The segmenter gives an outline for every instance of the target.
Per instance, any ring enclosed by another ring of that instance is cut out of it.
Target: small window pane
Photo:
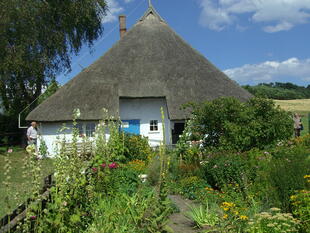
[[[95,131],[95,127],[96,127],[95,123],[87,123],[86,126],[86,136],[89,137],[93,137]]]
[[[150,131],[158,131],[158,120],[151,120],[150,123]]]

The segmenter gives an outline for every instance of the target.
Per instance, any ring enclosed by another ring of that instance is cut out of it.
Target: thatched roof
[[[168,112],[171,120],[178,120],[186,118],[185,112],[179,109],[181,105],[190,102],[200,102],[224,96],[233,96],[245,101],[252,96],[228,77],[188,44],[170,28],[156,12],[151,5],[144,16],[104,55],[61,88],[52,96],[36,108],[27,116],[27,120],[46,121],[60,121],[71,120],[73,109],[79,108],[81,112],[80,120],[96,120],[102,118],[102,109],[107,108],[111,114],[116,115],[119,111],[119,98],[126,97],[132,98],[155,97],[165,97],[167,101]]]

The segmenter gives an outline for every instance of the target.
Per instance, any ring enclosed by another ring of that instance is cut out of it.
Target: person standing
[[[37,126],[36,122],[32,122],[30,127],[27,129],[27,133],[28,145],[35,145],[36,147],[37,143]]]
[[[302,125],[301,122],[301,118],[296,112],[293,117],[294,125],[294,127],[295,137],[299,137],[300,136],[301,126]]]

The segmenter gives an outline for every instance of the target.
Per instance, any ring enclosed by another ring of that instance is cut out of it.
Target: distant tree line
[[[243,87],[256,97],[260,97],[272,99],[286,100],[293,99],[309,99],[310,97],[310,85],[306,86],[308,87],[300,86],[296,85],[288,82],[286,83],[277,82],[273,83],[261,83],[255,86],[246,85],[244,86]]]

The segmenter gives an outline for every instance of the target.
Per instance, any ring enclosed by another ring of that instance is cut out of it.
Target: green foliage
[[[40,104],[55,93],[61,86],[60,85],[55,79],[52,79],[50,83],[47,85],[46,89],[43,93],[39,98],[38,100],[38,104]]]
[[[193,116],[189,125],[190,129],[190,137],[195,137],[195,140],[203,140],[203,145],[206,150],[229,150],[246,151],[255,147],[262,148],[274,144],[280,140],[284,140],[290,138],[293,132],[293,123],[290,114],[275,106],[273,102],[265,99],[253,98],[243,104],[235,98],[220,98],[210,102],[206,102],[202,104],[192,104],[192,112]]]
[[[305,188],[306,183],[303,176],[310,173],[310,168],[309,153],[304,147],[300,146],[296,146],[291,148],[281,148],[277,150],[273,153],[273,158],[270,163],[269,173],[268,176],[270,180],[271,185],[276,188],[275,190],[278,197],[281,203],[281,208],[287,211],[291,210],[289,197],[293,194],[294,190],[300,190]]]
[[[143,136],[139,135],[129,134],[125,133],[124,136],[122,133],[121,137],[124,137],[124,144],[125,148],[124,155],[128,161],[137,160],[139,160],[146,161],[148,158],[153,152],[150,146],[149,147],[148,139]]]
[[[94,207],[95,211],[94,215],[95,219],[91,226],[89,227],[88,232],[105,233],[114,232],[116,228],[118,232],[134,232],[138,233],[151,232],[166,232],[165,228],[167,216],[171,213],[171,209],[167,208],[164,212],[160,211],[158,201],[154,192],[151,190],[144,188],[140,192],[131,196],[124,193],[119,194],[112,198],[108,198],[104,197],[100,198]]]
[[[160,170],[160,161],[158,156],[154,156],[149,162],[147,170],[148,179],[147,179],[150,184],[152,185],[156,185],[159,181],[160,175],[158,171]]]
[[[297,85],[290,83],[279,83],[275,82],[277,83],[269,83],[271,84],[263,83],[259,84],[255,86],[251,86],[247,85],[243,87],[256,97],[260,97],[272,99],[286,100],[295,99],[305,99],[310,98],[310,87],[297,86]]]
[[[195,223],[197,227],[201,228],[205,226],[209,226],[213,227],[217,224],[219,223],[219,218],[214,210],[210,209],[208,204],[205,206],[200,205],[199,207],[190,207],[190,211],[188,214],[188,215]]]
[[[90,47],[93,42],[101,36],[103,31],[102,23],[102,19],[108,9],[104,0],[49,0],[41,1],[31,0],[27,1],[21,0],[2,0],[0,3],[0,55],[0,96],[6,115],[10,116],[14,121],[16,130],[18,113],[35,100],[55,77],[59,73],[70,69],[72,53],[78,54],[83,44],[87,43]],[[27,109],[26,114],[32,109]]]
[[[41,157],[47,157],[48,155],[48,149],[46,144],[44,140],[43,139],[42,137],[40,140],[39,153]]]
[[[180,194],[181,194],[187,198],[192,199],[197,199],[197,198],[200,194],[200,193],[207,185],[207,183],[202,179],[196,176],[191,176],[193,177],[188,177],[184,178],[179,181],[179,185],[178,189]]]
[[[244,190],[254,178],[256,169],[250,165],[247,156],[242,154],[236,153],[231,153],[225,152],[227,153],[222,153],[209,156],[207,162],[203,166],[204,175],[209,184],[216,188],[223,189],[228,185],[234,185],[238,186],[242,190]]]

